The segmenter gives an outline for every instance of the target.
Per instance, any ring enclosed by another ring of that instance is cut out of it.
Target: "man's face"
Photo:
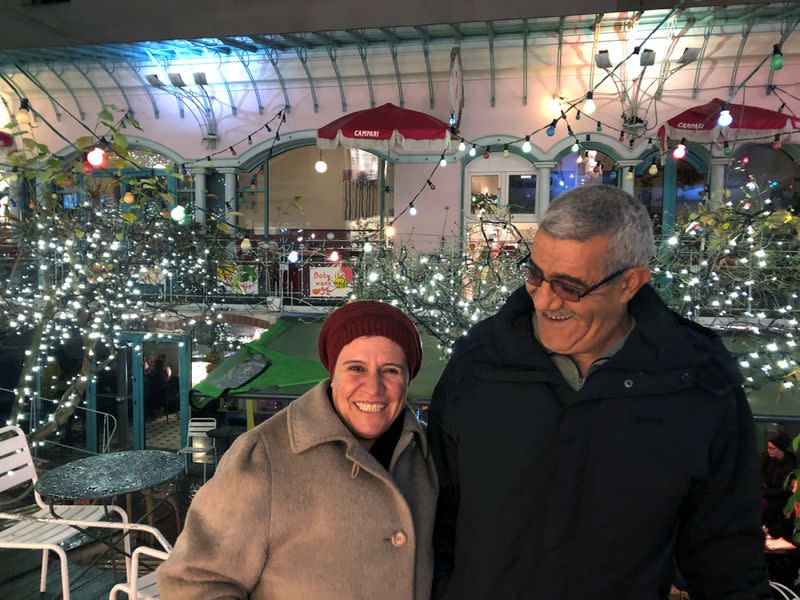
[[[538,288],[526,282],[526,288],[534,303],[540,341],[545,347],[554,352],[571,356],[580,364],[584,362],[588,365],[601,356],[619,338],[627,324],[627,304],[630,294],[622,294],[626,274],[616,278],[575,302],[564,300],[554,293],[548,281],[556,280],[576,289],[584,290],[599,282],[607,276],[604,263],[608,245],[607,237],[597,236],[583,242],[571,240],[558,240],[539,230],[535,237],[532,248],[531,262],[542,271],[546,281]]]

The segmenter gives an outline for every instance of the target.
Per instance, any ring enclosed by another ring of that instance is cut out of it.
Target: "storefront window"
[[[473,175],[471,178],[471,195],[470,214],[476,215],[483,211],[491,212],[498,207],[500,190],[499,175]]]
[[[536,176],[531,174],[509,174],[508,197],[509,210],[513,214],[536,214]]]
[[[789,209],[800,210],[800,191],[794,183],[800,179],[800,168],[783,149],[776,149],[769,145],[750,144],[739,149],[731,156],[731,163],[727,170],[726,190],[730,192],[729,200],[738,203],[747,195],[758,204],[759,210],[765,203],[775,209]]]
[[[677,181],[675,217],[677,222],[681,222],[686,221],[689,216],[698,209],[699,203],[706,201],[708,197],[708,187],[706,181],[706,176],[698,171],[689,160],[677,160]]]
[[[594,150],[582,150],[577,153],[571,153],[565,156],[551,173],[550,192],[551,201],[564,192],[581,185],[602,184],[617,185],[617,173],[615,169],[615,160],[600,151]]]

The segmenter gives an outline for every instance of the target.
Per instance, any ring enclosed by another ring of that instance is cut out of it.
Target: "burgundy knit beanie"
[[[367,336],[382,336],[394,341],[402,348],[405,354],[411,380],[419,373],[422,357],[422,350],[420,337],[415,325],[408,316],[399,309],[387,303],[366,300],[348,303],[334,311],[326,320],[319,334],[318,347],[320,360],[332,376],[338,356],[343,347],[358,337]]]

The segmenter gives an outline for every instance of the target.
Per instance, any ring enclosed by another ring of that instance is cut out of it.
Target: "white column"
[[[224,190],[225,212],[226,214],[225,221],[235,227],[238,226],[238,215],[227,216],[228,211],[236,213],[238,210],[238,200],[237,177],[238,169],[234,167],[225,167],[217,170],[224,175]]]
[[[195,213],[194,218],[197,223],[202,224],[206,224],[206,193],[207,189],[206,184],[206,169],[202,167],[195,167],[189,170],[194,177],[195,193],[194,203],[195,205]]]
[[[709,195],[709,205],[716,206],[724,202],[725,196],[725,182],[726,168],[730,161],[729,157],[718,157],[711,157],[710,164]]]
[[[557,162],[535,162],[534,165],[537,171],[536,195],[537,211],[537,215],[541,217],[545,213],[549,206],[550,200],[550,179],[551,171],[557,166]]]
[[[636,158],[635,160],[622,160],[617,162],[615,166],[622,170],[621,176],[622,180],[620,188],[634,196],[634,186],[635,176],[630,178],[627,176],[630,169],[635,171],[636,167],[642,162]]]

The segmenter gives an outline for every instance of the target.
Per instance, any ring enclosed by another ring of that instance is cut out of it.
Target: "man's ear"
[[[645,266],[637,266],[629,269],[622,275],[621,288],[621,300],[625,303],[629,302],[643,286],[651,280],[651,272],[649,268]]]

